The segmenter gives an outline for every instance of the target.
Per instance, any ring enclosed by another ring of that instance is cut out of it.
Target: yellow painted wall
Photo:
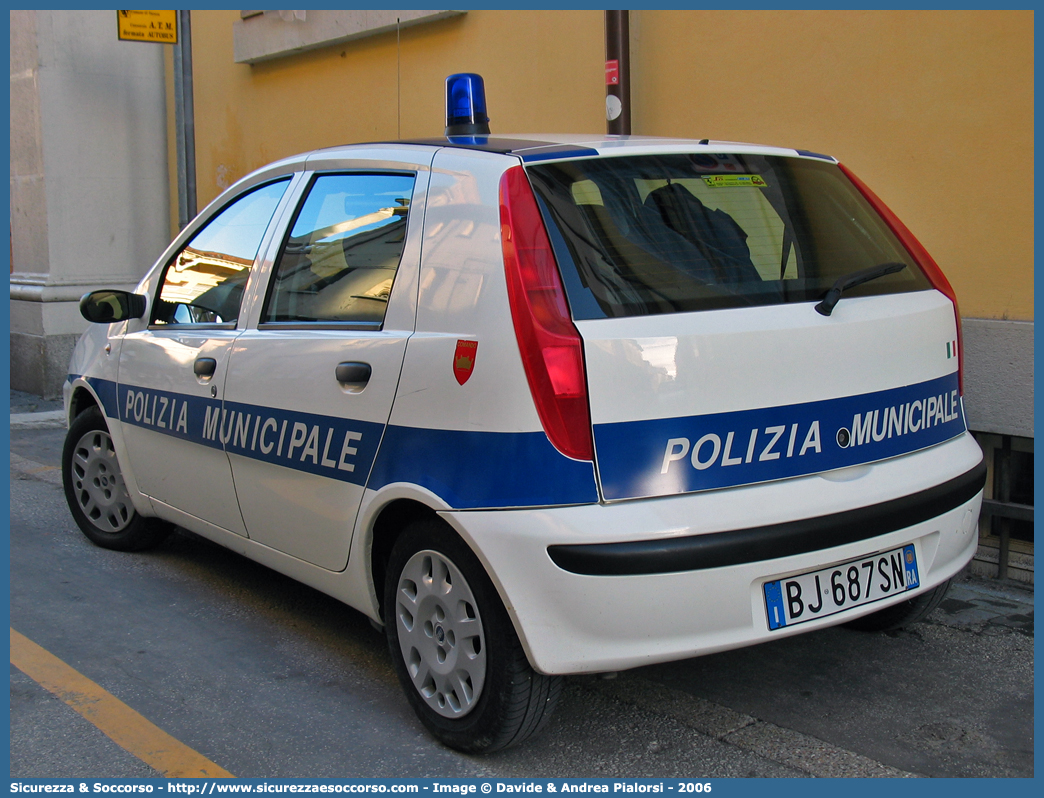
[[[445,76],[459,71],[483,74],[494,132],[582,132],[604,128],[604,79],[602,17],[601,11],[529,12],[472,11],[458,17],[402,30],[398,58],[395,32],[250,66],[233,63],[232,23],[240,18],[237,11],[192,11],[196,126],[197,181],[200,207],[237,178],[277,158],[314,148],[356,142],[442,135],[445,123]],[[565,42],[563,32],[575,31],[574,41]],[[397,102],[397,68],[400,91]]]
[[[833,155],[855,171],[894,210],[932,254],[952,282],[966,317],[1033,319],[1033,12],[992,11],[632,11],[632,46],[635,51],[634,133],[750,141],[808,149]]]
[[[965,317],[1033,319],[1033,13],[1027,11],[631,11],[633,128],[635,134],[740,140],[802,148],[834,155],[860,175],[911,228],[954,283]],[[309,149],[348,142],[442,135],[445,75],[471,70],[484,75],[493,132],[605,132],[602,11],[471,11],[462,16],[403,30],[398,55],[394,33],[250,66],[233,62],[232,25],[239,12],[193,11],[197,173],[200,208],[237,178],[276,158]]]

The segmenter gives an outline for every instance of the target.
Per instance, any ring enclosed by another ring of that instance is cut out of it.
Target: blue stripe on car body
[[[376,489],[398,482],[423,486],[457,509],[550,506],[599,502],[592,463],[563,457],[541,432],[488,432],[429,429],[382,424],[185,395],[88,378],[108,416],[126,423],[262,461]],[[869,463],[912,452],[954,438],[966,429],[955,373],[922,383],[890,390],[809,403],[698,416],[595,425],[594,432],[604,498],[609,501],[685,493],[752,484]]]
[[[383,424],[193,396],[88,378],[109,417],[159,433],[300,471],[378,489],[392,483],[407,482],[427,488],[456,510],[597,503],[598,499],[592,463],[572,460],[557,452],[543,432],[475,432],[388,426],[381,443]]]
[[[739,486],[828,471],[882,460],[915,451],[953,438],[966,430],[956,372],[939,378],[901,388],[807,403],[704,415],[595,425],[594,433],[603,493],[607,500],[641,498]]]

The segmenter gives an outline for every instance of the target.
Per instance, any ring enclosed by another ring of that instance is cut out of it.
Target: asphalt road
[[[163,730],[239,777],[268,777],[521,777],[1008,776],[1033,776],[1033,592],[1017,585],[967,577],[928,621],[911,630],[883,635],[832,629],[743,650],[626,672],[612,678],[570,678],[561,706],[545,733],[528,745],[486,757],[465,757],[433,743],[413,716],[394,678],[382,636],[360,615],[336,601],[184,531],[151,553],[123,554],[97,549],[80,534],[64,506],[57,469],[62,430],[11,430],[11,626],[116,696]],[[13,665],[11,669],[11,777],[156,776],[156,771],[121,748]]]

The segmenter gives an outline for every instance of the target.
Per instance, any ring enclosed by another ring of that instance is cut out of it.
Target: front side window
[[[378,326],[383,323],[388,301],[404,247],[407,223],[415,179],[413,175],[391,174],[335,174],[316,178],[296,218],[277,264],[262,322],[291,323],[332,322]]]
[[[207,223],[177,255],[164,274],[152,321],[156,325],[185,324],[219,324],[234,323],[238,317],[244,289],[263,237],[277,206],[289,183],[289,178],[253,190],[228,205]]]
[[[575,319],[654,314],[820,300],[839,277],[880,265],[902,262],[906,268],[846,291],[846,295],[871,295],[928,289],[930,284],[881,218],[835,165],[806,159],[771,156],[703,153],[590,159],[526,167],[541,204]]]

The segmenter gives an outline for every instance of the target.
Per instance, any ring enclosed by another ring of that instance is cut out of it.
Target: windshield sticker
[[[732,187],[751,187],[766,188],[767,184],[760,175],[726,174],[717,174],[715,175],[703,175],[702,178],[706,185],[711,188]]]

